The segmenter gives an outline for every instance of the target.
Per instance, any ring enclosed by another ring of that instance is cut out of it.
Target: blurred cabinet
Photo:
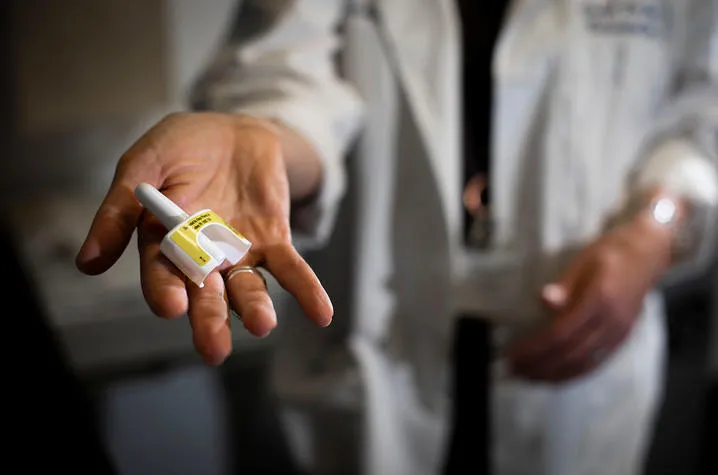
[[[49,0],[16,0],[3,4],[4,20],[7,24],[6,69],[9,73],[3,86],[4,121],[13,132],[8,139],[12,153],[0,162],[0,198],[4,203],[22,201],[46,193],[101,193],[109,183],[117,158],[146,130],[169,112],[186,109],[186,96],[195,78],[210,59],[221,42],[238,4],[238,0],[214,0],[208,3],[189,0],[68,0],[60,2]]]
[[[24,0],[16,3],[15,22],[16,76],[18,96],[18,122],[21,135],[34,135],[57,131],[66,131],[111,119],[132,119],[167,102],[170,93],[167,86],[168,58],[166,54],[164,1],[160,0],[74,0],[68,1]]]
[[[222,39],[240,1],[234,0],[214,0],[210,2],[191,0],[72,0],[23,0],[13,2],[14,44],[15,66],[13,70],[17,94],[17,119],[20,135],[35,135],[82,128],[111,120],[133,121],[154,109],[183,104],[185,95],[197,73],[207,62]]]

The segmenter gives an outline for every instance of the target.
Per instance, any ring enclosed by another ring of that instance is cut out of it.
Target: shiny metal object
[[[247,273],[255,275],[259,277],[262,281],[266,290],[268,286],[266,279],[261,271],[257,267],[251,266],[236,266],[238,267],[231,268],[226,274],[224,278],[225,282],[227,283],[234,277],[238,274],[243,273]],[[239,320],[243,320],[242,319],[241,315],[237,312],[230,306],[230,315],[232,315]]]
[[[251,266],[238,266],[230,269],[227,273],[224,280],[228,282],[239,273],[248,273],[253,274],[259,277],[262,281],[266,290],[268,286],[266,279],[261,271],[257,267]]]

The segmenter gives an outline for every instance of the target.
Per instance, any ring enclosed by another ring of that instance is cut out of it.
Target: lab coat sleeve
[[[273,119],[282,123],[300,134],[316,151],[323,163],[323,181],[318,194],[311,203],[292,210],[293,240],[303,249],[320,246],[328,239],[346,184],[344,157],[360,126],[362,115],[362,102],[350,85],[340,79],[335,69],[335,57],[342,45],[337,29],[344,13],[344,2],[332,0],[243,0],[230,38],[195,87],[191,97],[195,108],[229,112]]]
[[[681,36],[674,42],[677,46],[675,53],[677,67],[675,95],[667,106],[647,141],[647,145],[630,180],[630,189],[635,194],[659,186],[685,199],[689,206],[688,218],[680,234],[676,264],[668,279],[673,280],[693,276],[703,270],[716,256],[718,201],[718,2],[688,1]]]

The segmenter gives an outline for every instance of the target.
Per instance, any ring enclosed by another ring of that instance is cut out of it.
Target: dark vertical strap
[[[482,1],[470,0],[458,0],[459,15],[462,20],[463,59],[462,63],[463,115],[464,172],[465,182],[476,174],[490,175],[491,162],[490,157],[491,125],[493,98],[493,82],[492,67],[493,55],[509,1],[505,0]],[[472,218],[465,212],[465,234],[468,235]]]
[[[469,473],[478,475],[490,473],[491,462],[490,375],[490,364],[492,357],[490,341],[491,327],[485,320],[468,317],[464,317],[458,320],[455,336],[453,354],[453,379],[452,390],[453,394],[452,429],[448,449],[445,475]]]
[[[458,320],[455,334],[453,360],[453,397],[452,426],[447,455],[446,474],[489,474],[491,466],[491,441],[490,370],[492,358],[491,327],[486,321],[475,316],[464,316]],[[509,0],[480,1],[472,0],[458,0],[458,7],[462,24],[463,62],[464,168],[465,182],[478,173],[490,175],[490,147],[493,88],[492,62],[494,49],[502,26]],[[471,225],[471,216],[466,212],[466,226],[467,236]]]

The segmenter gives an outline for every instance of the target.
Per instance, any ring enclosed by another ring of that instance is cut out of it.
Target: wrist
[[[269,118],[259,117],[248,115],[237,115],[238,124],[243,128],[248,126],[267,134],[267,138],[275,144],[283,164],[288,182],[291,200],[295,205],[311,199],[317,194],[321,185],[323,176],[323,168],[321,160],[312,146],[298,133],[280,121]]]
[[[313,199],[319,192],[323,179],[323,164],[318,154],[312,145],[301,135],[295,130],[279,121],[271,121],[275,127],[279,138],[289,183],[291,198],[294,205],[302,204]]]
[[[643,194],[634,210],[629,224],[636,232],[637,244],[644,246],[652,253],[661,271],[667,271],[677,259],[678,243],[681,237],[681,231],[686,220],[687,208],[685,202],[681,197],[661,189],[655,189]]]

